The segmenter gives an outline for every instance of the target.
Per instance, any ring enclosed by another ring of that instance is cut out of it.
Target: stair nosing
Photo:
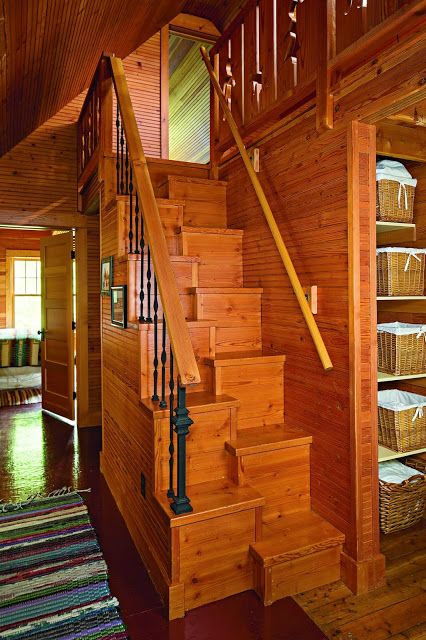
[[[296,435],[289,440],[278,440],[274,442],[267,442],[258,444],[238,445],[238,432],[237,435],[237,439],[233,441],[225,441],[225,448],[228,452],[237,457],[245,455],[254,455],[257,453],[261,453],[278,450],[294,448],[298,446],[304,446],[312,443],[312,436],[300,430],[300,436]],[[257,429],[257,427],[250,427],[247,431],[251,429]],[[283,427],[285,430],[285,425],[283,422]],[[263,427],[259,427],[260,430]]]
[[[166,495],[166,491],[156,492],[155,497],[162,509],[169,522],[171,528],[178,527],[219,517],[229,514],[256,508],[264,505],[266,501],[264,497],[255,489],[248,485],[240,486],[227,479],[219,481],[211,481],[197,484],[192,486],[193,491],[202,487],[210,488],[216,485],[221,489],[222,496],[226,490],[227,486],[231,487],[238,492],[242,494],[241,498],[235,502],[216,507],[208,510],[194,511],[185,514],[177,515],[172,512],[170,508],[170,502]],[[191,500],[191,485],[187,487],[187,495]],[[247,497],[242,497],[245,493]]]
[[[201,413],[209,411],[218,411],[225,408],[236,407],[240,406],[240,401],[237,399],[225,394],[214,396],[214,394],[210,394],[212,401],[203,403],[199,405],[190,404],[197,398],[193,397],[199,393],[207,396],[206,392],[195,392],[193,393],[188,393],[186,397],[186,405],[188,409],[198,413]],[[152,402],[151,398],[144,398],[139,401],[144,411],[155,418],[163,417],[169,415],[169,407],[164,408],[164,409],[157,406],[155,408],[151,406]]]
[[[243,294],[252,294],[259,295],[263,293],[263,288],[236,287],[217,287],[189,287],[188,292],[192,294],[234,294],[238,295]]]
[[[249,363],[256,364],[265,364],[277,362],[282,362],[283,364],[286,360],[286,355],[271,355],[269,354],[261,355],[254,352],[253,355],[243,355],[233,358],[229,356],[233,352],[228,352],[226,358],[208,357],[201,358],[203,363],[215,368],[219,367],[236,366],[239,364],[245,364]],[[236,354],[241,352],[235,352]],[[223,354],[217,354],[220,356]]]
[[[226,228],[212,227],[198,227],[182,225],[178,228],[176,236],[182,233],[195,233],[210,234],[225,235],[242,237],[244,235],[244,231],[242,230]]]

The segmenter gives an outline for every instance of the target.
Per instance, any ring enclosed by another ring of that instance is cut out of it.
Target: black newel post
[[[193,422],[189,416],[189,412],[186,406],[186,389],[179,384],[177,386],[177,405],[173,419],[174,428],[177,438],[177,493],[174,497],[170,506],[173,512],[177,515],[189,512],[193,510],[189,499],[186,494],[186,437]]]

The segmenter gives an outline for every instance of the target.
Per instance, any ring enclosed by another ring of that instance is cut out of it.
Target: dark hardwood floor
[[[161,601],[155,590],[126,529],[125,525],[99,470],[99,452],[101,448],[101,429],[87,429],[79,431],[42,413],[39,404],[23,407],[0,409],[0,499],[7,501],[19,500],[38,492],[44,494],[67,485],[79,489],[91,488],[91,492],[84,495],[110,571],[111,592],[119,599],[123,618],[127,625],[131,640],[322,640],[326,637],[292,598],[286,598],[265,609],[253,592],[243,593],[189,612],[184,619],[169,623],[165,617]]]

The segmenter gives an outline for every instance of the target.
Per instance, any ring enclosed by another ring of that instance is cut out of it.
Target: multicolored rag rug
[[[128,636],[118,609],[118,601],[111,595],[108,583],[108,571],[86,508],[80,495],[74,492],[45,498],[34,498],[20,504],[0,504],[0,638],[10,640],[105,640],[125,640]]]
[[[27,389],[22,389],[0,390],[0,407],[12,406],[16,406],[24,404],[31,404],[40,403],[42,400],[42,395],[41,388],[31,388]]]

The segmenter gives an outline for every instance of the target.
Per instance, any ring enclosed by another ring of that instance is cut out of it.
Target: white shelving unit
[[[380,445],[379,446],[378,458],[379,462],[383,462],[389,460],[401,458],[420,453],[426,452],[426,448],[415,450],[408,452],[397,452]],[[416,472],[413,469],[413,476]]]

